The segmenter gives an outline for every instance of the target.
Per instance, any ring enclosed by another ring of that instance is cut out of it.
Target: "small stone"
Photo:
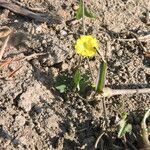
[[[25,117],[21,115],[18,115],[17,117],[16,115],[15,122],[14,124],[17,126],[21,126],[20,127],[24,125],[26,121]]]
[[[63,63],[62,65],[62,69],[63,71],[68,69],[69,65],[67,63]]]
[[[25,110],[27,112],[29,112],[31,109],[31,100],[29,98],[28,100],[23,98],[22,96],[22,99],[18,102],[18,106]]]
[[[69,12],[62,9],[59,9],[57,13],[59,15],[64,19],[62,20],[68,20],[70,17],[70,13]]]
[[[44,40],[43,39],[42,44],[46,44],[47,42],[48,41]]]
[[[14,20],[15,23],[18,23],[18,20]]]
[[[122,56],[123,54],[122,50],[119,50],[117,53],[118,56]]]
[[[119,67],[121,65],[120,62],[117,61],[114,65],[115,67]]]
[[[73,10],[76,11],[79,7],[79,5],[73,5]]]
[[[68,34],[67,33],[65,30],[61,30],[60,33],[63,37],[64,36]]]

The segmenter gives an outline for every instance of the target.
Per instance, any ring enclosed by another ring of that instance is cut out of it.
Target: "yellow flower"
[[[89,57],[94,56],[95,52],[96,54],[96,49],[98,49],[98,43],[96,39],[89,35],[82,35],[77,41],[75,46],[75,50],[77,54],[79,54],[83,56]]]

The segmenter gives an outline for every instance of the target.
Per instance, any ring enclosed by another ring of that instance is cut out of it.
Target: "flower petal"
[[[98,43],[96,39],[89,35],[82,35],[76,42],[75,49],[77,54],[87,57],[90,57],[95,55],[96,51],[97,48],[98,50]]]

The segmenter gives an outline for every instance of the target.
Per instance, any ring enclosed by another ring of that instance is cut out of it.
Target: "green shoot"
[[[84,4],[83,0],[79,0],[79,7],[76,14],[76,19],[78,20],[84,17],[85,16],[91,18],[97,18],[89,11],[88,10],[84,5]],[[83,10],[83,8],[84,8],[84,9]]]
[[[80,87],[81,75],[80,70],[76,70],[75,74],[74,75],[73,79],[75,86],[78,90],[79,91],[80,91]]]
[[[132,125],[127,122],[127,118],[128,114],[126,113],[124,114],[123,114],[122,118],[119,122],[119,127],[118,138],[120,138],[124,137],[126,133],[131,133],[132,129]]]
[[[102,93],[103,91],[104,86],[105,88],[105,80],[107,68],[107,62],[106,61],[102,61],[102,64],[101,62],[99,72],[98,79],[96,87],[96,91]]]

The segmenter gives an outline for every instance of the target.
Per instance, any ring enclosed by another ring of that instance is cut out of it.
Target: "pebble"
[[[79,5],[73,5],[73,7],[72,7],[75,12],[79,7]]]
[[[116,63],[115,61],[114,67],[119,67],[121,65],[119,61],[117,61]]]
[[[67,34],[68,33],[64,30],[60,30],[60,34],[63,36],[66,36]]]
[[[123,51],[121,50],[120,49],[117,53],[118,56],[122,56],[123,55]]]
[[[19,116],[16,116],[15,121],[15,125],[20,126],[20,127],[24,125],[26,121],[25,117],[21,115],[17,115]]]
[[[18,23],[18,20],[14,20],[15,23]]]
[[[69,65],[67,63],[63,63],[62,66],[62,70],[64,70],[64,71],[68,69]]]
[[[18,102],[18,106],[25,110],[27,112],[29,112],[31,109],[31,100],[29,98],[28,100],[23,98],[22,96],[22,99]]]

